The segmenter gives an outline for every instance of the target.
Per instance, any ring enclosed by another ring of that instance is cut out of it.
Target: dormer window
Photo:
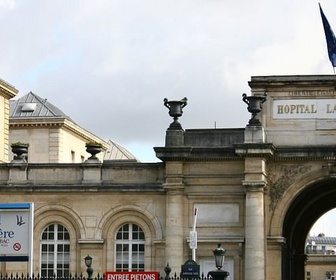
[[[23,104],[21,111],[22,112],[34,112],[34,111],[36,107],[36,103],[27,103]]]

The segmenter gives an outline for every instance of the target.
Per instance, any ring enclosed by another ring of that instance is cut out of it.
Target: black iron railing
[[[0,274],[0,280],[88,280],[90,279],[87,275],[86,273],[76,274],[71,274],[67,277],[59,277],[55,275],[53,276],[42,276],[38,274],[31,274],[33,275],[25,274],[18,274],[20,273],[15,274],[11,273],[13,274]],[[159,274],[159,280],[212,280],[212,278],[207,276],[203,274],[202,273],[200,277],[190,277],[192,278],[184,277],[180,277],[180,275],[176,273],[172,276],[163,276]],[[105,280],[105,276],[104,274],[100,274],[98,273],[92,277],[92,280]]]

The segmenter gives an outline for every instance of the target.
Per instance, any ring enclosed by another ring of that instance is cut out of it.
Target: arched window
[[[51,224],[46,227],[42,234],[40,244],[41,277],[47,277],[55,275],[58,277],[65,277],[69,276],[69,267],[70,245],[70,238],[68,230],[63,226],[59,224]]]
[[[138,226],[134,224],[128,223],[120,227],[116,235],[116,271],[144,271],[145,265],[144,261],[145,251],[145,236],[143,230]]]

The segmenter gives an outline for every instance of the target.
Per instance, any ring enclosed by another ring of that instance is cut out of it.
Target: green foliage
[[[86,147],[91,146],[98,147],[102,147],[102,144],[101,143],[93,142],[87,142],[86,145]]]
[[[26,143],[18,141],[19,142],[15,142],[11,144],[11,147],[20,147],[18,146],[23,147],[29,147],[29,143]]]

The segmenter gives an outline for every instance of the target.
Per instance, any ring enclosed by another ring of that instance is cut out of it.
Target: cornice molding
[[[242,157],[267,157],[265,158],[273,157],[276,149],[274,145],[271,143],[241,143],[237,144],[234,144],[235,152]]]
[[[108,149],[108,143],[104,140],[96,136],[73,122],[67,118],[62,117],[54,118],[55,117],[47,118],[46,117],[40,118],[15,118],[11,117],[9,120],[9,124],[10,128],[38,127],[64,128],[72,133],[81,137],[88,142],[92,141],[93,142],[98,142],[102,144],[104,150]]]
[[[5,98],[9,100],[10,99],[16,96],[19,91],[13,86],[1,79],[0,80],[0,94],[5,97]]]

